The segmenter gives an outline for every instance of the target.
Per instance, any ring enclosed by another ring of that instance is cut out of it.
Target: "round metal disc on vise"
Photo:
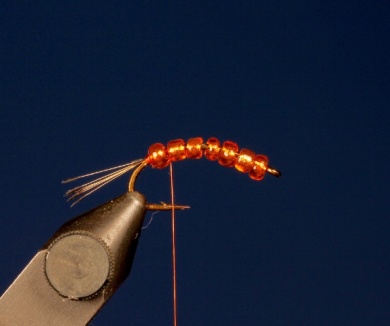
[[[75,299],[88,297],[94,294],[103,286],[107,279],[110,271],[110,258],[104,245],[94,238],[84,234],[72,234],[62,238],[55,242],[49,250],[46,259],[46,275],[51,285],[63,296]]]

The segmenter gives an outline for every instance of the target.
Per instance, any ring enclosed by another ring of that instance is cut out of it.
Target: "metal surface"
[[[28,264],[2,296],[0,300],[0,326],[71,326],[86,325],[114,293],[129,274],[140,234],[146,207],[145,197],[136,192],[129,192],[64,224],[49,240]]]
[[[71,234],[60,239],[53,244],[47,254],[45,269],[48,280],[55,290],[65,297],[78,299],[90,296],[97,292],[107,281],[110,270],[110,259],[109,254],[103,243],[90,236],[82,234]]]

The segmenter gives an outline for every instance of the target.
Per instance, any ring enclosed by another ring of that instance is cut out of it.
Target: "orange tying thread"
[[[160,169],[167,167],[170,163],[187,159],[199,159],[204,155],[206,159],[213,161],[217,160],[220,165],[227,167],[235,167],[239,172],[248,173],[250,178],[258,181],[263,179],[266,173],[279,177],[282,174],[277,170],[268,166],[268,158],[264,155],[256,155],[253,151],[246,149],[239,150],[237,143],[230,141],[225,141],[222,145],[218,139],[213,137],[208,139],[205,144],[201,137],[188,139],[187,143],[182,139],[178,139],[168,142],[166,147],[161,143],[156,143],[150,146],[147,155],[145,159],[139,159],[123,165],[103,170],[64,180],[63,183],[70,182],[82,178],[109,171],[113,171],[108,174],[72,189],[66,192],[65,196],[70,200],[76,199],[73,205],[106,184],[127,172],[135,168],[133,173],[129,182],[129,191],[133,191],[138,174],[147,166]],[[156,205],[161,209],[171,209],[167,204],[162,208],[161,205]]]

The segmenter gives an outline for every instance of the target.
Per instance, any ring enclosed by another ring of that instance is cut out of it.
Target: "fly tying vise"
[[[66,183],[94,175],[110,171],[114,171],[103,176],[69,190],[64,194],[70,200],[75,200],[72,206],[84,198],[108,183],[129,171],[135,169],[129,181],[129,191],[134,191],[135,182],[140,172],[147,166],[160,169],[167,167],[170,163],[187,159],[198,159],[203,156],[212,161],[217,160],[220,165],[227,167],[235,167],[239,172],[248,173],[251,179],[259,181],[263,179],[266,173],[280,178],[281,173],[277,170],[268,166],[268,158],[264,155],[257,155],[252,151],[248,149],[243,149],[239,150],[237,143],[230,141],[223,142],[222,147],[219,140],[213,137],[208,139],[205,144],[200,136],[195,138],[191,138],[186,142],[182,139],[173,140],[168,142],[166,147],[161,143],[156,143],[150,146],[146,158],[135,160],[126,164],[90,173],[62,181],[62,183]],[[172,207],[168,205],[161,205],[149,204],[148,209],[171,209]],[[187,206],[175,206],[175,209],[182,209],[187,208]]]

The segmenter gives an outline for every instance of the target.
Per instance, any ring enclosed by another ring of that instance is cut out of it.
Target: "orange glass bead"
[[[202,147],[203,141],[204,140],[200,137],[195,137],[197,138],[192,138],[188,139],[185,152],[186,152],[186,154],[187,158],[194,159],[198,159],[202,157],[203,153]]]
[[[254,165],[255,154],[253,151],[246,149],[242,149],[239,153],[235,166],[235,167],[238,171],[246,173],[250,171]]]
[[[169,160],[173,162],[176,161],[184,160],[186,157],[186,148],[185,143],[183,139],[176,139],[178,140],[173,140],[167,143],[167,149]]]
[[[149,163],[152,167],[161,169],[164,168],[169,165],[170,161],[169,160],[168,153],[164,145],[160,143],[156,143],[152,145],[151,145],[148,150],[148,161]]]
[[[258,180],[262,180],[267,170],[268,164],[268,160],[267,156],[261,155],[256,155],[254,160],[254,164],[252,168],[249,172],[249,175],[251,179]]]
[[[219,153],[218,160],[219,164],[226,167],[233,167],[235,164],[237,160],[238,152],[238,145],[235,143],[231,141],[225,141]]]
[[[211,137],[213,138],[209,138],[206,143],[207,147],[204,151],[204,154],[206,158],[213,161],[213,160],[217,160],[219,155],[220,149],[220,142],[217,138]]]

